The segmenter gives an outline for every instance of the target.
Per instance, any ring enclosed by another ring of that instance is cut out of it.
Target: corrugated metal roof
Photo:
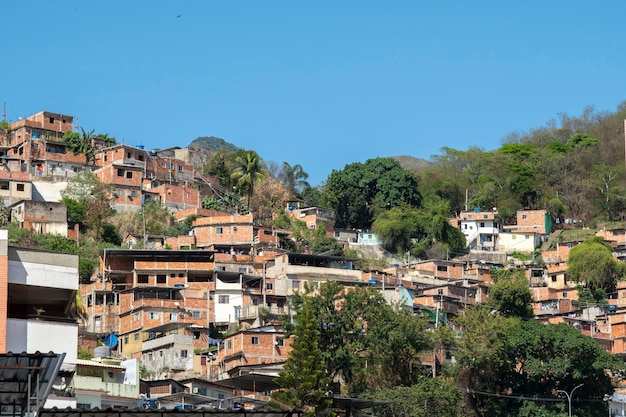
[[[77,359],[77,365],[97,367],[111,369],[119,369],[123,370],[126,368],[122,367],[124,366],[111,364],[103,363],[91,360]]]
[[[58,373],[65,355],[64,353],[56,354],[52,352],[46,353],[9,353],[0,354],[0,416],[23,416],[29,412],[37,412],[45,402],[52,385]]]

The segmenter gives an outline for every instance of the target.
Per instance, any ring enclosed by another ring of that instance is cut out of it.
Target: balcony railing
[[[150,350],[158,348],[162,346],[179,344],[184,345],[188,345],[193,344],[193,337],[185,335],[174,334],[147,340],[142,343],[142,350]]]

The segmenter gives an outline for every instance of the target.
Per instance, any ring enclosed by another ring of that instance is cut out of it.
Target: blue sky
[[[404,1],[174,1],[14,0],[2,3],[3,63],[0,67],[0,101],[6,102],[8,122],[44,110],[76,116],[81,127],[115,137],[121,142],[153,149],[187,145],[199,136],[218,136],[237,146],[256,150],[265,161],[302,165],[313,185],[321,184],[333,169],[342,169],[346,164],[383,156],[407,155],[427,159],[441,152],[441,147],[497,149],[506,135],[542,126],[562,112],[577,117],[588,104],[598,111],[614,111],[626,97],[622,91],[626,67],[625,28],[626,2],[553,1],[495,2],[442,1],[438,2]]]

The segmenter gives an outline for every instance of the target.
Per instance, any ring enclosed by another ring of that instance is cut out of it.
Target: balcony
[[[142,344],[142,351],[154,350],[164,346],[175,345],[193,345],[193,337],[185,335],[173,334],[149,340],[144,341]]]
[[[292,275],[302,279],[312,278],[333,280],[342,281],[351,281],[358,282],[362,281],[361,277],[362,277],[361,271],[335,268],[326,268],[310,266],[293,265],[289,265],[284,268],[284,272],[287,276]]]

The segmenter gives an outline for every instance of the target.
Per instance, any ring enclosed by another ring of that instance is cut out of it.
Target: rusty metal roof
[[[9,352],[0,354],[0,416],[23,416],[29,413],[38,411],[44,404],[65,356],[64,353],[57,354],[52,352],[46,353],[15,353]]]

